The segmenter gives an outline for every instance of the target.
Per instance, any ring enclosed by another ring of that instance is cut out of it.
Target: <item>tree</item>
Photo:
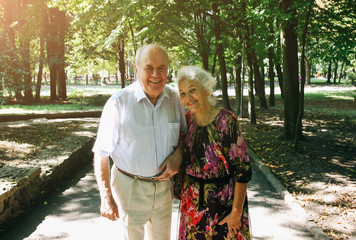
[[[214,32],[216,40],[216,49],[219,61],[220,71],[222,83],[222,87],[223,105],[226,109],[231,110],[231,107],[229,101],[227,89],[227,75],[224,52],[224,48],[222,43],[221,32],[221,23],[219,14],[219,10],[217,4],[213,3],[212,5],[212,9],[214,14]]]
[[[297,14],[296,10],[293,6],[294,0],[282,0],[280,3],[280,8],[283,14],[284,19],[281,23],[281,41],[283,61],[283,74],[284,108],[284,113],[285,117],[284,124],[284,137],[287,139],[293,139],[295,136],[295,134],[301,134],[301,131],[297,133],[295,131],[296,127],[299,108],[298,102],[299,98],[298,65],[298,53],[297,34],[296,30],[297,26]]]
[[[274,105],[275,107],[275,101],[274,88],[275,90],[274,83],[274,76],[275,78],[274,69],[274,52],[273,48],[274,37],[274,33],[273,22],[271,22],[269,26],[270,33],[269,42],[268,52],[269,68],[268,73],[270,85],[270,89],[269,106],[273,107]]]
[[[42,17],[39,19],[41,19],[40,24],[40,53],[38,61],[39,61],[38,73],[37,77],[36,88],[35,99],[37,102],[40,101],[40,96],[42,81],[43,71],[45,56],[44,48],[45,44],[45,25],[48,24],[47,7],[42,5],[42,6],[39,11]]]
[[[309,23],[309,19],[311,14],[312,8],[312,2],[310,2],[307,11],[305,19],[305,22],[302,34],[302,38],[301,43],[302,47],[301,54],[300,67],[301,65],[301,89],[299,99],[299,106],[298,113],[297,122],[295,130],[295,134],[294,139],[295,137],[294,151],[298,151],[299,143],[299,141],[302,137],[300,133],[302,132],[302,120],[304,112],[304,87],[306,78],[306,74],[305,53],[305,48],[307,35],[307,31]]]

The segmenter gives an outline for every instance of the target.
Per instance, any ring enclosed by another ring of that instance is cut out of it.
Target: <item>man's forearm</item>
[[[109,194],[111,195],[110,182],[110,174],[109,157],[105,157],[100,155],[96,153],[94,156],[94,171],[101,197],[106,195]]]

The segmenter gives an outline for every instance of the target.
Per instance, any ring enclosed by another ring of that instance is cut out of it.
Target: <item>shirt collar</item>
[[[136,92],[137,102],[139,102],[143,99],[147,99],[148,102],[149,100],[143,89],[141,85],[137,79],[137,88]],[[159,96],[157,101],[156,106],[159,106],[164,99],[167,98],[168,98],[168,93],[167,95],[166,87],[165,87]]]

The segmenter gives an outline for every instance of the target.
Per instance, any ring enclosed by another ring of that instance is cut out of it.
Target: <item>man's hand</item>
[[[95,176],[97,181],[101,199],[101,203],[100,210],[102,216],[114,221],[115,220],[119,219],[119,214],[118,207],[112,195],[110,186],[110,182],[109,157],[107,156],[102,156],[97,153],[94,156],[94,170]]]
[[[119,219],[119,214],[118,207],[117,205],[110,192],[110,193],[105,193],[101,195],[103,195],[101,198],[101,204],[100,211],[102,216],[111,220],[114,221]]]
[[[178,147],[172,154],[167,157],[158,170],[160,172],[165,171],[158,177],[156,178],[159,180],[168,180],[176,174],[178,173],[182,159],[183,151],[182,147]]]
[[[183,149],[185,134],[181,131],[180,134],[177,147],[173,153],[167,157],[158,170],[160,172],[164,171],[158,178],[157,176],[157,180],[168,180],[176,174],[178,173],[182,159],[183,155]]]

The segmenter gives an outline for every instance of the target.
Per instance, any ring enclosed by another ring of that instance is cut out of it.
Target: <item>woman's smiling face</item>
[[[184,80],[186,79],[179,81],[178,85],[180,98],[181,101],[184,105],[188,109],[193,112],[204,109],[209,103],[208,97],[210,96],[209,92],[205,90],[199,82],[192,80]]]

